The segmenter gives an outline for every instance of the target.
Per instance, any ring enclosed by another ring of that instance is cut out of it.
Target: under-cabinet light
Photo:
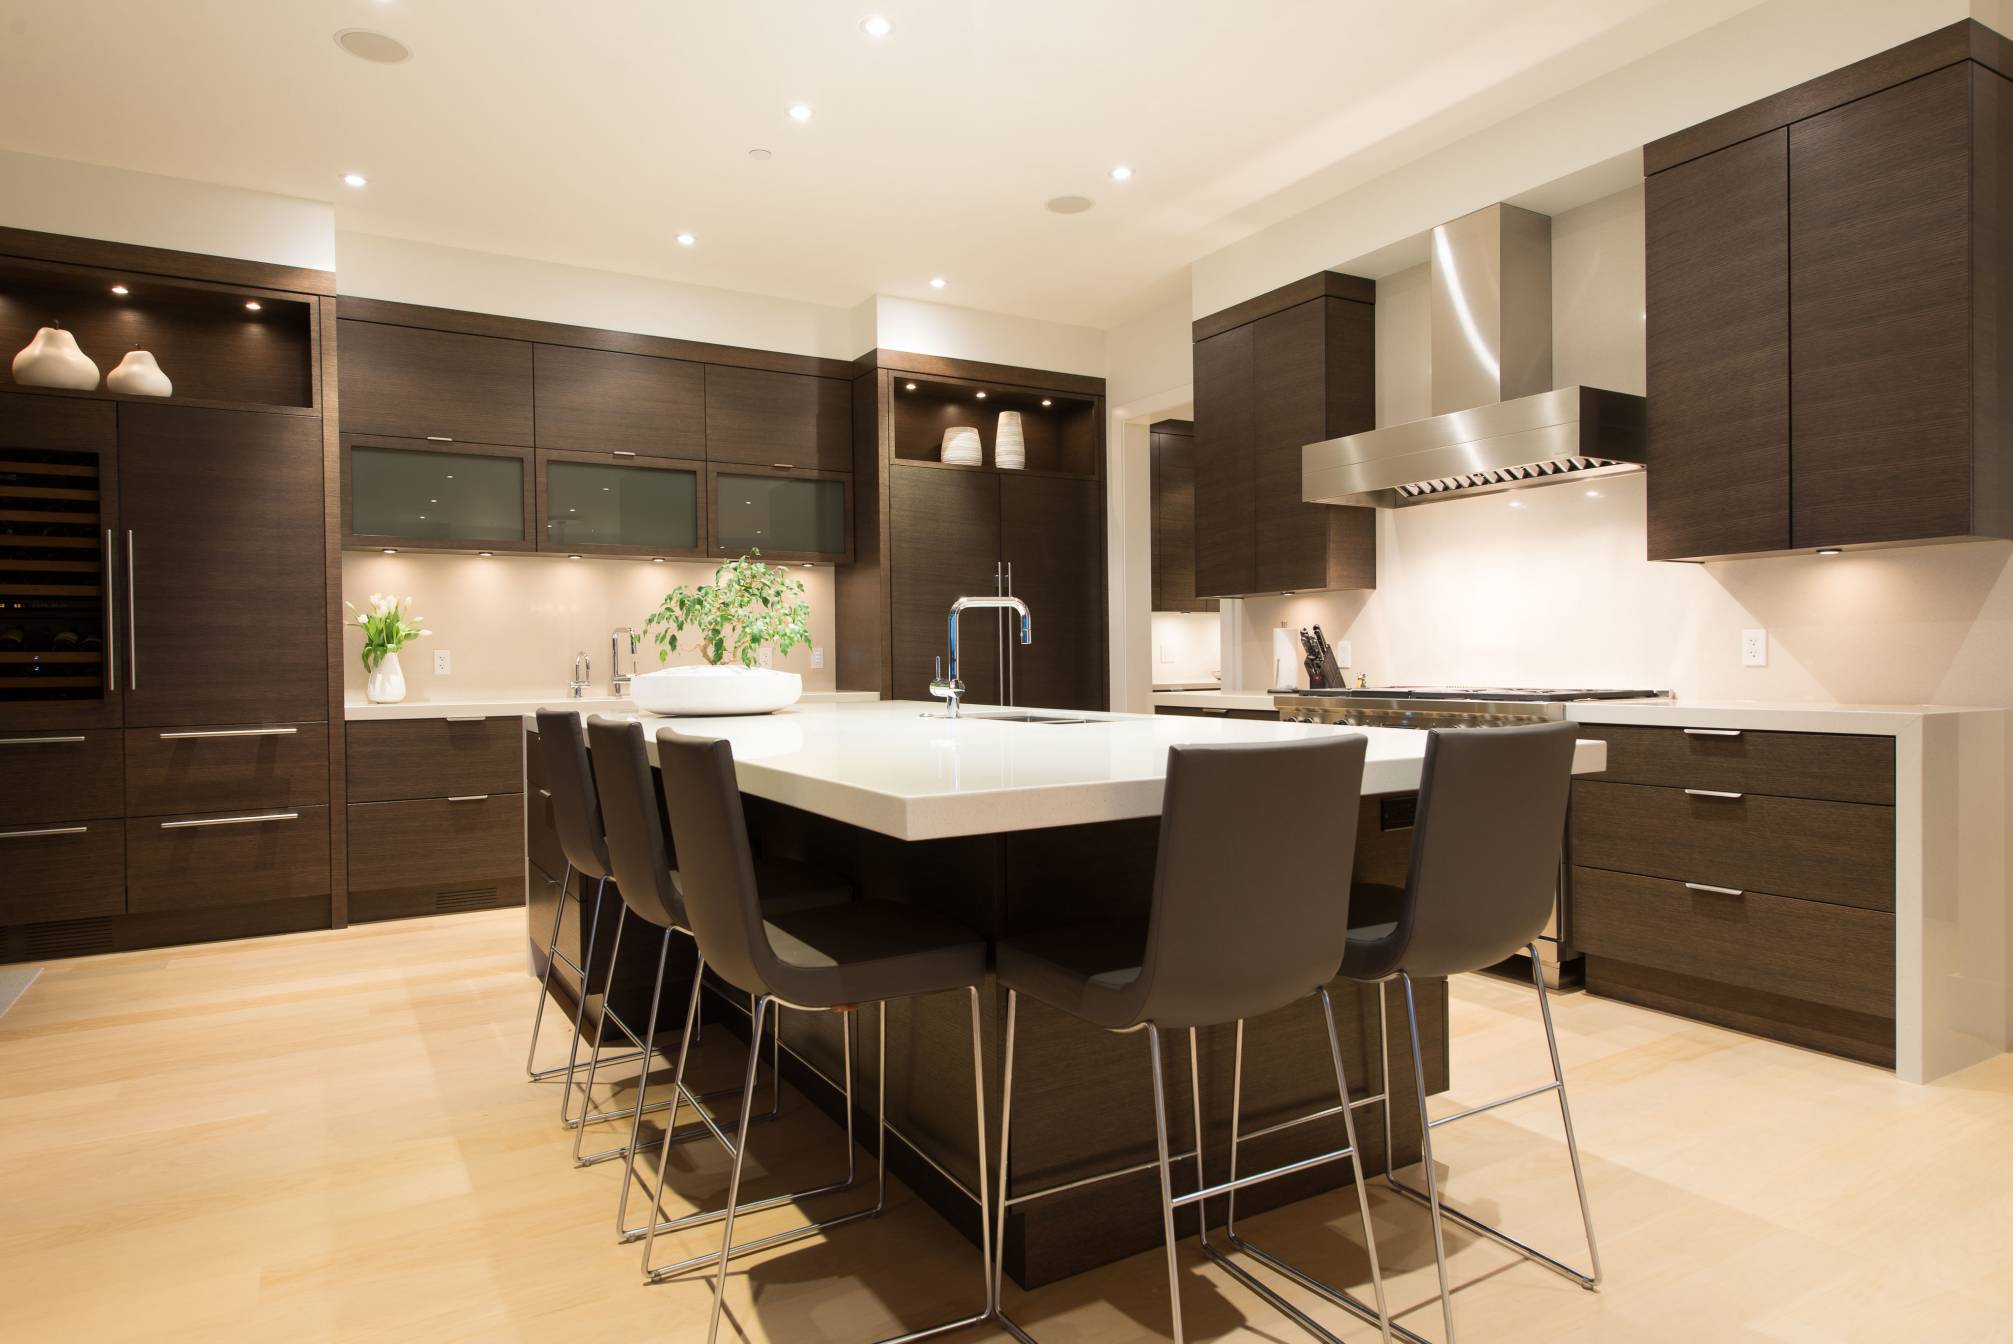
[[[116,284],[111,287],[110,292],[115,295],[124,296],[130,292],[127,286],[120,284]]]

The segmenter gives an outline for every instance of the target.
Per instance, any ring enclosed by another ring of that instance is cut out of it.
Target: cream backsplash
[[[623,624],[642,630],[644,619],[672,587],[709,582],[715,562],[585,558],[576,562],[553,556],[494,556],[346,552],[343,556],[344,599],[361,605],[373,591],[411,595],[432,636],[410,646],[402,658],[410,702],[565,695],[575,653],[585,651],[591,661],[592,693],[607,694],[611,630]],[[825,651],[824,667],[812,668],[812,650],[800,649],[775,660],[776,668],[802,674],[806,691],[835,690],[833,570],[828,566],[789,567],[805,583],[814,646]],[[344,682],[347,697],[362,698],[364,678],[357,635],[345,635]],[[655,643],[646,637],[638,652],[638,671],[660,667]],[[444,649],[451,655],[452,672],[444,677],[434,673],[434,654]],[[671,664],[702,661],[695,652],[672,655]]]

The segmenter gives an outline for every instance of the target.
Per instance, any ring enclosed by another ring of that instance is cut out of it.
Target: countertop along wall
[[[343,561],[344,600],[363,606],[374,591],[409,596],[433,635],[412,645],[400,656],[410,702],[564,698],[575,652],[586,651],[591,661],[592,694],[607,695],[611,630],[622,624],[642,630],[645,618],[672,587],[709,582],[716,562],[587,558],[575,562],[552,556],[477,556],[344,552]],[[812,668],[812,651],[800,649],[775,660],[774,667],[802,675],[806,692],[835,690],[833,571],[830,566],[790,567],[790,574],[805,583],[814,646],[825,650],[824,667]],[[364,692],[360,635],[345,632],[344,662],[345,698],[360,698]],[[637,671],[659,668],[655,643],[646,637],[638,652]],[[433,670],[436,651],[452,654],[452,674],[438,677]],[[670,665],[701,662],[696,653],[680,652]]]

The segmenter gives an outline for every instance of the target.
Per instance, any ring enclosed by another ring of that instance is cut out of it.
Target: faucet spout
[[[938,660],[938,674],[929,685],[931,694],[947,701],[946,717],[956,719],[965,688],[959,677],[959,616],[968,609],[1008,609],[1016,612],[1020,619],[1020,641],[1024,646],[1032,643],[1030,610],[1024,601],[1014,596],[961,596],[951,605],[948,623],[949,649],[949,676],[942,676],[942,660]]]

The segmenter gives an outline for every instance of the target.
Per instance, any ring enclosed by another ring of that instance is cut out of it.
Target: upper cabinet
[[[706,415],[705,366],[689,361],[542,343],[535,347],[535,434],[538,447],[585,452],[616,452],[701,461],[705,457]]]
[[[1171,420],[1153,423],[1150,430],[1152,523],[1152,610],[1174,612],[1217,611],[1218,599],[1196,596],[1194,431],[1192,422]]]
[[[447,331],[345,319],[339,323],[339,411],[343,432],[527,446],[534,443],[533,347],[529,342]]]
[[[1305,503],[1302,498],[1302,448],[1305,444],[1375,428],[1374,284],[1356,277],[1324,272],[1195,323],[1194,520],[1195,592],[1205,597],[1325,589],[1358,589],[1375,587],[1375,510]]]
[[[705,368],[705,455],[711,461],[849,472],[852,466],[851,384],[850,380],[749,368],[710,365]]]
[[[1649,557],[1691,559],[2013,535],[2013,479],[1999,413],[2013,389],[2002,332],[2013,319],[2013,289],[2002,283],[2013,243],[1997,222],[2013,209],[2013,177],[2001,163],[2013,126],[2007,42],[1967,21],[1646,147]]]

